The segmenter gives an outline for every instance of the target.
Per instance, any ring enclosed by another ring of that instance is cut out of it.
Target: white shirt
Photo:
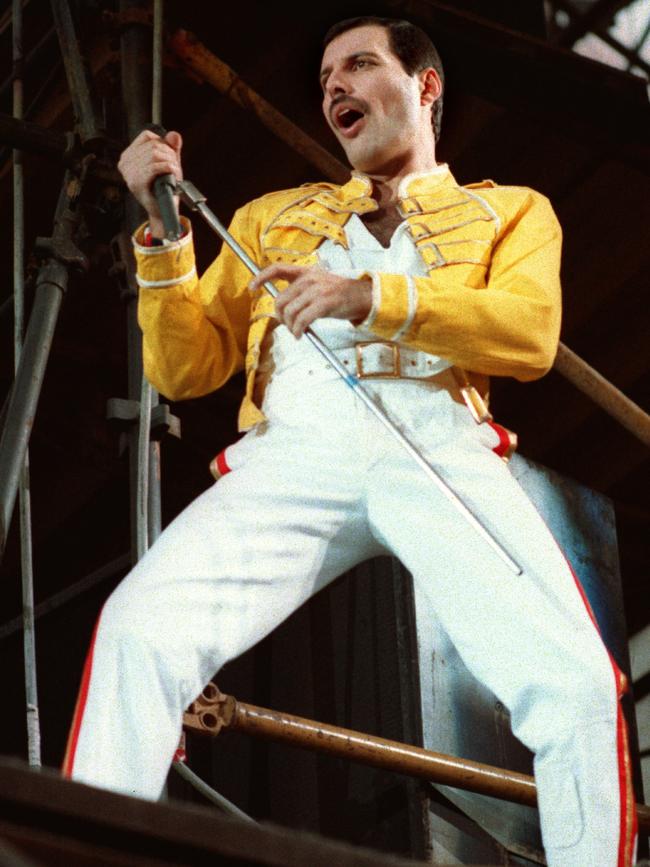
[[[396,228],[388,247],[384,247],[368,230],[358,215],[352,214],[345,227],[349,249],[327,238],[317,250],[320,267],[342,276],[355,279],[368,272],[379,272],[420,276],[427,276],[426,266],[408,232],[408,224],[404,221]],[[304,361],[312,365],[316,351],[307,340],[296,340],[285,327],[280,327],[273,330],[270,350],[271,360],[275,378],[284,370]],[[370,332],[354,326],[347,320],[330,318],[320,318],[313,323],[312,330],[333,350],[350,347],[362,341],[370,341],[378,338]],[[430,372],[434,374],[451,366],[450,361],[431,355],[435,365]],[[262,369],[267,366],[263,358]]]

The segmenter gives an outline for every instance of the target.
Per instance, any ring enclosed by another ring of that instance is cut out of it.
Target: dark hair
[[[409,76],[429,67],[433,67],[438,74],[444,89],[444,73],[442,63],[438,52],[430,39],[422,29],[408,21],[374,16],[359,16],[336,23],[326,33],[323,42],[323,50],[338,36],[350,30],[365,26],[379,26],[388,31],[390,48],[400,61],[403,68]],[[442,92],[432,107],[432,122],[436,142],[439,138],[442,118],[443,96]]]

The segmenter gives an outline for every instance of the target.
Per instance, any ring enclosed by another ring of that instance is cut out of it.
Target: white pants
[[[182,712],[223,664],[253,646],[320,588],[365,558],[390,552],[400,559],[427,593],[441,622],[469,669],[510,709],[514,734],[534,752],[543,838],[550,867],[621,867],[632,863],[633,814],[624,728],[618,701],[621,680],[592,623],[570,568],[534,507],[492,450],[499,438],[488,425],[476,426],[465,408],[432,384],[397,381],[372,386],[375,392],[434,465],[525,570],[517,577],[472,529],[350,391],[337,382],[319,382],[300,393],[284,388],[268,403],[269,424],[263,432],[251,432],[224,454],[231,471],[205,492],[173,522],[105,604],[91,649],[70,741],[66,773],[85,783],[151,799],[158,797],[179,739]]]

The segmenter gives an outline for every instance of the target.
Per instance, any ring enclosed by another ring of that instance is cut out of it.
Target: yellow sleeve
[[[524,381],[541,377],[551,367],[556,354],[561,318],[561,290],[559,276],[561,248],[561,229],[548,200],[531,189],[516,213],[505,226],[493,249],[484,288],[476,288],[459,281],[454,275],[457,266],[442,267],[428,277],[382,274],[374,275],[375,295],[372,331],[384,338],[402,342],[447,359],[466,370],[489,375],[512,376]]]
[[[217,258],[199,280],[196,273],[193,243],[191,231],[180,241],[165,247],[143,247],[141,227],[133,239],[138,270],[139,298],[138,316],[143,335],[143,352],[145,375],[163,395],[173,400],[202,396],[216,389],[244,366],[251,300],[247,287],[251,274],[225,244]],[[236,212],[229,230],[255,261],[257,255],[250,245],[249,205]]]

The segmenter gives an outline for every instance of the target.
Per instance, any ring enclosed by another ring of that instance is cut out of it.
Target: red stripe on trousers
[[[499,438],[499,444],[491,450],[498,456],[502,458],[506,455],[512,444],[507,432],[503,427],[493,422],[488,421],[489,426],[495,431]]]
[[[90,646],[85,663],[79,692],[76,704],[62,768],[63,776],[71,778],[83,715],[86,706],[92,670],[94,651],[100,619],[99,617],[93,632]]]
[[[620,807],[620,822],[617,867],[630,867],[633,863],[634,849],[638,828],[635,800],[632,787],[631,764],[629,754],[627,725],[619,699],[628,691],[627,679],[611,655],[607,650],[615,679],[617,700],[617,752]],[[568,560],[566,560],[581,598],[591,620],[599,635],[601,634],[595,615],[582,585]]]
[[[225,454],[226,450],[224,449],[217,455],[216,460],[217,468],[221,476],[226,474],[232,470],[227,463]]]

